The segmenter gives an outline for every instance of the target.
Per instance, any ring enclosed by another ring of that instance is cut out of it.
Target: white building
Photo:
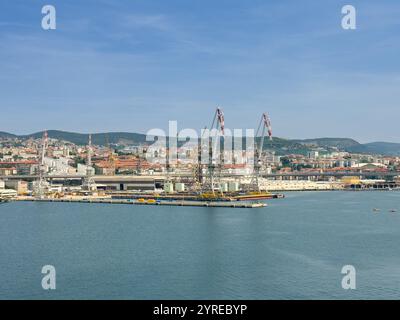
[[[17,192],[16,190],[8,189],[0,189],[0,199],[6,199],[15,198],[17,196]]]
[[[313,159],[317,159],[319,156],[319,152],[317,151],[312,151],[308,152],[308,158]]]
[[[77,174],[80,175],[87,175],[88,173],[88,169],[90,170],[90,174],[93,175],[95,175],[95,169],[84,164],[78,164],[77,167]]]
[[[48,168],[49,173],[53,175],[62,174],[71,174],[76,173],[76,169],[69,165],[69,163],[70,159],[66,158],[58,158],[60,159],[48,158],[47,157],[43,160],[45,164]]]

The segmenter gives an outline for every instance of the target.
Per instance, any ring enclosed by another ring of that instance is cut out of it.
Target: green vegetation
[[[373,143],[361,144],[352,139],[346,138],[336,138],[294,139],[293,140],[274,137],[272,141],[266,138],[263,146],[265,150],[273,150],[277,155],[300,154],[306,155],[311,150],[317,149],[322,154],[334,151],[346,151],[356,153],[392,155],[400,155],[400,143],[374,142]],[[92,134],[92,144],[107,146],[112,145],[119,149],[124,145],[138,145],[151,144],[153,141],[146,141],[146,134],[122,132],[111,132],[109,133],[100,133]],[[86,145],[88,141],[88,134],[77,133],[54,130],[49,130],[48,134],[50,138],[66,141],[79,145]],[[43,136],[43,132],[38,132],[33,134],[20,136],[4,132],[0,132],[0,139],[16,139],[25,140],[30,138],[39,139]],[[245,146],[245,137],[242,141],[243,148]],[[256,138],[256,143],[260,143],[260,138]],[[185,142],[181,142],[177,145],[181,145]]]

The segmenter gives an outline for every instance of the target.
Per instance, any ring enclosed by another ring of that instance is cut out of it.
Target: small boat
[[[391,209],[388,211],[393,213],[398,211],[395,209]]]
[[[381,210],[378,208],[373,208],[374,213],[375,212],[379,212]]]

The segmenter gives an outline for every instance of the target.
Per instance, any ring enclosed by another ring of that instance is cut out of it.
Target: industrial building
[[[164,182],[165,178],[161,176],[123,176],[93,176],[98,189],[101,190],[127,191],[153,191],[159,189],[163,189]]]

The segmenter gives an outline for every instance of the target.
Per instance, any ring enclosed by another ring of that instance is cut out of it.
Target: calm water
[[[400,298],[400,192],[305,192],[287,194],[287,198],[268,201],[270,207],[259,209],[188,208],[94,204],[44,203],[9,203],[0,205],[0,299],[17,298],[126,299],[309,299]],[[41,267],[47,264],[54,265],[57,271],[57,290],[45,292],[41,287]],[[348,264],[355,265],[357,272],[357,290],[346,291],[341,288],[341,267]],[[378,214],[371,211],[374,207],[382,208]],[[391,208],[398,209],[397,213],[387,212]]]

